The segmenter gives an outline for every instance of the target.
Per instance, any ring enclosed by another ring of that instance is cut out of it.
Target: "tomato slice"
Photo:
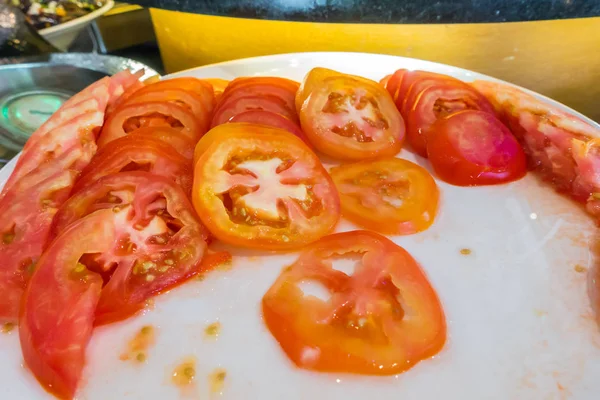
[[[261,125],[238,123],[229,123],[214,128],[199,142],[198,146],[205,146],[196,164],[192,197],[195,208],[204,223],[216,238],[235,245],[268,249],[287,249],[300,247],[325,235],[333,229],[339,218],[339,197],[331,179],[316,156],[300,139],[286,131]]]
[[[96,196],[99,190],[123,200],[109,208],[99,209],[69,225],[51,244],[40,259],[23,299],[20,322],[20,338],[26,364],[46,389],[62,398],[72,398],[84,367],[85,351],[93,326],[122,319],[141,309],[148,298],[183,281],[198,272],[206,247],[202,228],[183,192],[169,180],[146,173],[134,173],[108,177],[87,189],[85,194],[80,194],[79,199],[86,202],[85,195]],[[115,191],[106,191],[105,184]]]
[[[427,71],[417,70],[412,71],[405,71],[402,75],[401,79],[396,90],[395,101],[399,110],[402,110],[404,102],[414,83],[424,79],[430,79],[437,80],[441,83],[458,83],[462,81],[447,75]]]
[[[294,109],[289,109],[282,100],[275,96],[262,95],[260,96],[251,96],[239,97],[237,96],[224,100],[215,112],[211,124],[211,128],[227,122],[237,115],[244,112],[252,110],[258,110],[267,111],[279,114],[291,120],[297,120]]]
[[[280,114],[296,122],[297,118],[294,102],[295,95],[299,85],[298,83],[287,79],[274,77],[253,77],[251,78],[237,78],[230,82],[226,89],[223,93],[215,110],[211,126],[213,127],[229,121],[231,118],[240,113],[251,110],[262,110],[269,111]]]
[[[285,269],[263,297],[262,307],[265,324],[292,362],[301,368],[324,372],[344,372],[374,375],[386,375],[397,374],[434,355],[442,349],[446,338],[446,326],[444,314],[437,295],[419,266],[409,253],[383,236],[367,231],[353,231],[327,236],[307,247],[295,262]],[[353,274],[347,274],[333,268],[332,261],[344,256],[358,259]],[[316,283],[325,288],[331,297],[326,301],[303,291],[301,284]]]
[[[324,154],[343,160],[360,160],[392,156],[399,152],[404,138],[404,123],[388,92],[376,82],[363,78],[315,67],[306,77],[297,95],[297,104],[302,104],[299,110],[301,127],[313,145]]]
[[[203,98],[198,94],[180,89],[162,89],[159,84],[160,82],[139,90],[128,98],[124,104],[143,104],[147,102],[168,102],[184,106],[190,110],[197,119],[203,132],[207,131],[212,113],[214,100],[214,96],[213,92],[207,93],[207,98]],[[158,88],[154,88],[154,86],[159,86]]]
[[[32,268],[38,260],[47,244],[52,221],[57,210],[68,197],[77,176],[76,172],[66,168],[62,169],[60,164],[46,169],[37,170],[29,174],[15,184],[10,191],[6,192],[0,202],[0,233],[1,237],[0,246],[0,253],[2,261],[0,272],[0,322],[13,322],[17,320],[20,301]]]
[[[407,139],[413,150],[418,154],[427,158],[427,138],[429,130],[435,121],[458,111],[465,110],[479,110],[487,112],[494,116],[494,107],[479,93],[460,81],[459,83],[449,83],[433,84],[422,91],[416,98],[408,114],[406,121],[407,135]],[[414,85],[421,83],[417,82]]]
[[[129,135],[112,141],[102,148],[84,171],[73,190],[76,191],[104,176],[123,171],[147,171],[170,179],[178,184],[186,193],[190,193],[192,182],[192,173],[190,161],[179,154],[173,147],[161,140],[150,136]]]
[[[188,137],[179,133],[181,132],[176,129],[168,127],[153,127],[151,128],[141,128],[136,130],[128,135],[142,138],[151,137],[162,141],[166,143],[174,149],[186,159],[191,160],[193,157],[194,148],[196,143]]]
[[[229,120],[229,122],[241,122],[259,124],[265,125],[285,130],[293,134],[303,140],[307,145],[312,146],[308,139],[300,127],[289,119],[279,114],[262,110],[250,110],[236,115]]]
[[[396,71],[391,76],[390,74],[388,79],[385,83],[381,82],[392,97],[394,101],[396,101],[398,89],[400,88],[404,75],[409,71],[405,69],[400,69]]]
[[[526,162],[525,155],[521,147],[510,131],[496,118],[491,114],[486,112],[473,110],[466,110],[452,114],[437,121],[431,128],[428,135],[427,148],[431,163],[437,175],[446,182],[460,186],[489,185],[518,180],[526,174]]]
[[[189,137],[192,141],[196,142],[205,132],[200,122],[190,110],[183,106],[176,104],[163,101],[161,102],[151,102],[139,104],[126,104],[114,111],[112,115],[107,119],[105,123],[98,141],[98,147],[103,147],[108,143],[118,138],[125,136],[135,130],[144,127],[169,127],[174,128],[180,131],[182,135]]]
[[[425,230],[433,223],[438,207],[439,191],[434,179],[424,168],[407,160],[395,158],[361,162],[342,165],[331,169],[330,173],[340,195],[342,211],[344,216],[361,226],[381,233],[407,235]]]
[[[25,153],[44,136],[55,129],[66,124],[84,114],[95,112],[104,112],[109,100],[109,94],[110,78],[107,77],[100,80],[87,87],[87,88],[73,96],[68,100],[45,122],[33,133],[25,144],[22,152]],[[19,170],[21,162],[21,157],[15,166],[15,171]]]
[[[221,102],[228,100],[232,97],[236,96],[240,97],[266,95],[277,97],[283,101],[289,110],[295,110],[295,96],[300,86],[298,82],[283,78],[277,77],[244,77],[237,78],[230,82],[222,96]]]

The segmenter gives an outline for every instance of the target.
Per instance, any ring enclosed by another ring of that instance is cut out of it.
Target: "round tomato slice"
[[[85,351],[92,332],[93,326],[125,318],[140,310],[147,299],[185,280],[199,271],[206,246],[202,228],[183,192],[169,180],[147,174],[121,175],[113,180],[114,195],[128,200],[110,208],[97,210],[69,225],[52,243],[40,258],[23,298],[20,320],[20,339],[26,364],[45,388],[61,398],[73,398],[85,361]],[[95,185],[96,190],[102,190],[100,185]]]
[[[433,223],[438,207],[439,191],[434,179],[423,167],[406,160],[394,158],[379,160],[342,165],[329,170],[340,195],[342,211],[344,216],[361,226],[381,233],[407,235],[425,230]]]
[[[242,122],[260,124],[269,126],[285,130],[293,134],[303,140],[307,145],[312,146],[308,139],[300,127],[289,119],[279,114],[262,110],[251,110],[239,114],[230,119],[229,122]]]
[[[289,109],[281,99],[275,96],[263,95],[258,96],[251,96],[239,97],[237,96],[224,100],[222,104],[218,107],[213,116],[211,128],[227,122],[237,115],[244,112],[252,110],[258,110],[267,111],[279,114],[289,119],[296,120],[295,110]]]
[[[426,88],[418,95],[408,114],[406,121],[407,135],[407,139],[413,150],[418,154],[427,158],[427,141],[428,133],[433,123],[439,119],[461,110],[479,110],[490,113],[493,119],[494,115],[494,108],[482,95],[469,86],[460,82],[458,83],[449,83],[433,85]]]
[[[129,135],[112,141],[100,150],[82,174],[73,190],[76,191],[106,175],[124,171],[147,171],[170,179],[178,184],[186,193],[190,193],[192,181],[192,173],[190,161],[182,156],[172,147],[160,139],[147,136]]]
[[[221,102],[228,100],[232,97],[260,96],[265,95],[277,97],[285,103],[288,110],[295,110],[295,96],[300,86],[298,82],[278,77],[244,77],[237,78],[230,82],[222,97]]]
[[[180,134],[188,136],[192,141],[196,142],[205,132],[202,128],[201,124],[193,113],[186,107],[176,104],[163,101],[161,102],[151,102],[139,104],[126,104],[120,107],[107,119],[105,123],[98,141],[98,147],[103,147],[108,143],[118,138],[125,136],[135,130],[144,127],[170,127],[179,130]]]
[[[333,229],[339,218],[339,197],[331,179],[316,156],[300,139],[286,131],[261,125],[230,123],[213,128],[202,141],[206,147],[196,163],[192,199],[199,216],[214,236],[223,241],[236,245],[266,249],[285,249],[298,248],[327,234]]]
[[[491,114],[483,111],[465,110],[450,115],[437,121],[430,129],[427,144],[427,149],[432,166],[439,177],[449,183],[460,186],[489,185],[518,180],[526,174],[526,159],[522,148],[509,130],[496,118]]]
[[[404,123],[388,92],[376,82],[364,78],[343,74],[320,68],[315,68],[307,75],[297,96],[301,107],[299,112],[302,129],[316,149],[327,155],[344,160],[360,160],[392,156],[400,151],[404,137]]]
[[[409,253],[383,236],[367,231],[354,231],[327,236],[307,247],[295,262],[285,269],[263,297],[262,307],[265,324],[292,362],[301,368],[324,372],[344,372],[374,375],[393,375],[409,369],[417,363],[438,353],[444,345],[446,337],[445,317],[439,299],[424,273]],[[358,261],[351,275],[333,268],[332,262],[340,257]],[[303,292],[303,285],[316,284],[324,288],[330,297],[325,299]]]

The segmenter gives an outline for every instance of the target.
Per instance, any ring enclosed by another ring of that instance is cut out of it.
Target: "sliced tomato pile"
[[[92,85],[72,98],[32,135],[0,197],[0,260],[0,322],[18,322],[25,364],[47,390],[60,398],[74,398],[85,366],[85,351],[95,326],[130,318],[143,308],[149,299],[231,259],[229,252],[211,253],[207,244],[215,239],[236,247],[283,251],[302,250],[298,260],[283,271],[262,299],[263,321],[288,357],[298,367],[318,371],[384,375],[401,373],[443,349],[447,323],[438,297],[416,259],[383,235],[410,235],[431,228],[438,214],[441,193],[434,178],[421,165],[395,157],[401,150],[406,135],[412,151],[429,158],[435,176],[451,184],[462,186],[500,184],[518,179],[526,173],[526,159],[559,187],[587,204],[589,212],[600,217],[600,141],[597,129],[583,120],[507,85],[488,82],[465,83],[443,74],[401,69],[377,82],[323,68],[313,68],[301,83],[278,77],[245,77],[232,80],[183,78],[139,81],[143,73],[122,72]],[[356,231],[333,234],[341,215],[362,228],[378,232]],[[354,272],[343,272],[334,266],[341,259],[354,260]],[[334,165],[327,172],[316,152],[345,163]],[[326,295],[324,299],[305,289],[305,284],[320,285]],[[599,298],[594,286],[593,302]]]
[[[395,158],[386,159],[347,164],[332,168],[330,172],[340,195],[343,215],[347,218],[361,226],[385,234],[411,234],[425,230],[432,224],[436,215],[438,206],[439,192],[434,179],[423,167],[406,160]]]
[[[465,186],[487,185],[503,183],[521,178],[525,173],[523,152],[511,133],[497,117],[495,108],[486,96],[472,86],[453,77],[427,71],[399,69],[394,73],[383,78],[380,83],[390,94],[406,122],[407,139],[412,151],[424,157],[428,157],[439,177],[449,183]]]
[[[131,172],[111,175],[98,181],[75,194],[60,210],[57,229],[60,233],[39,260],[24,297],[20,321],[20,338],[26,363],[41,382],[52,392],[62,398],[73,396],[82,370],[85,351],[93,326],[125,318],[140,310],[148,298],[179,283],[198,272],[206,248],[205,233],[183,191],[173,181],[145,172]]]
[[[70,99],[32,135],[26,144],[12,174],[4,187],[0,196],[0,210],[2,217],[0,224],[0,257],[2,264],[0,271],[0,321],[13,321],[17,319],[20,299],[31,271],[46,246],[52,220],[58,208],[66,201],[79,174],[88,164],[96,152],[96,136],[104,121],[104,113],[107,105],[123,92],[127,86],[137,81],[138,77],[126,71],[109,78],[105,78],[91,85]]]
[[[465,110],[480,110],[493,113],[493,107],[484,96],[467,84],[455,78],[446,75],[423,71],[410,71],[401,68],[393,74],[385,83],[385,87],[392,96],[397,107],[406,121],[407,139],[412,149],[421,156],[428,157],[426,146],[428,133],[435,121],[458,111]]]
[[[596,217],[600,217],[600,136],[598,129],[580,117],[567,112],[555,105],[542,101],[530,94],[511,86],[493,82],[477,81],[472,85],[490,99],[502,119],[515,135],[523,147],[528,157],[530,167],[538,171],[561,192],[568,193],[576,200],[585,204],[588,212]]]
[[[299,86],[297,82],[287,79],[275,77],[254,77],[252,78],[237,78],[229,82],[219,99],[213,115],[211,126],[214,127],[227,122],[244,122],[258,124],[286,130],[309,143],[299,126],[298,119],[294,103],[294,99]]]
[[[424,273],[409,253],[383,236],[367,231],[355,231],[330,235],[307,247],[293,264],[284,270],[264,296],[262,303],[264,322],[287,355],[298,367],[325,372],[345,372],[378,375],[396,374],[410,368],[416,363],[437,353],[443,347],[446,337],[445,318],[439,299]],[[333,260],[353,256],[357,261],[354,271],[350,275],[333,268]],[[323,299],[304,292],[302,286],[309,283],[324,287],[329,298]]]
[[[339,199],[333,182],[315,154],[298,138],[285,130],[244,123],[228,123],[212,129],[199,143],[197,149],[198,154],[194,174],[193,202],[200,217],[214,236],[223,241],[242,246],[269,249],[281,249],[298,248],[327,234],[334,228],[339,218]]]
[[[196,143],[208,129],[215,102],[213,88],[211,84],[195,78],[177,78],[157,82],[142,86],[130,91],[115,104],[102,129],[102,133],[98,141],[98,146],[102,147],[114,140],[142,128],[167,127],[179,131],[180,135],[187,137]]]
[[[191,193],[192,178],[191,161],[180,154],[168,143],[151,135],[134,133],[130,135],[117,139],[100,149],[96,156],[83,172],[75,187],[76,191],[96,181],[100,177],[123,171],[147,171],[157,175],[169,178],[176,182],[187,194]]]
[[[61,398],[73,398],[83,366],[85,347],[94,326],[129,317],[143,307],[147,299],[182,282],[199,271],[227,258],[223,253],[202,263],[207,245],[208,233],[199,220],[188,197],[191,192],[193,148],[208,127],[214,106],[212,84],[191,78],[144,84],[139,81],[140,74],[125,72],[99,81],[67,101],[60,110],[32,135],[2,193],[0,208],[2,212],[0,253],[3,263],[0,273],[0,320],[13,322],[19,319],[21,341],[26,363],[44,387]]]
[[[300,118],[302,129],[316,149],[329,156],[343,160],[360,160],[394,156],[400,151],[404,138],[404,123],[389,94],[378,83],[361,77],[344,74],[324,68],[313,68],[305,78],[296,96],[295,102]]]

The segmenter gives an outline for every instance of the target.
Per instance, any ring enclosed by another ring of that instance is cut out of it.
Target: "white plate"
[[[313,373],[293,367],[261,321],[259,301],[283,267],[294,259],[294,255],[271,255],[235,250],[232,270],[211,272],[204,281],[194,280],[156,299],[155,308],[126,322],[96,329],[88,350],[88,359],[79,399],[205,399],[219,396],[210,390],[209,375],[218,367],[228,371],[221,399],[362,399],[375,397],[379,399],[594,399],[600,391],[600,334],[593,319],[586,290],[586,274],[574,270],[576,265],[588,268],[592,266],[590,243],[596,227],[581,209],[530,175],[515,183],[496,187],[458,188],[439,182],[442,197],[439,215],[431,228],[420,234],[393,238],[421,263],[441,298],[447,318],[449,338],[445,347],[435,358],[424,361],[405,373],[390,377],[376,377]],[[300,80],[311,67],[321,66],[378,79],[398,68],[421,69],[449,74],[465,80],[492,79],[472,72],[435,63],[390,56],[343,53],[303,53],[239,60],[182,72],[171,76],[218,77],[227,79],[247,75],[274,75]],[[48,397],[23,367],[17,332],[0,336],[0,385],[3,399],[35,399]],[[118,360],[128,341],[140,327],[150,323],[158,328],[157,343],[149,350],[147,363],[141,366]],[[170,375],[177,364],[189,356],[197,358],[196,386],[184,393],[170,383]],[[205,338],[204,328],[217,320],[223,327],[217,340]],[[405,150],[399,155],[429,168],[428,162]],[[0,171],[0,183],[4,183],[12,169],[14,161]],[[342,222],[338,230],[352,230],[350,223]],[[472,255],[461,255],[462,248],[472,249]]]
[[[87,14],[64,23],[59,24],[48,28],[42,29],[38,33],[60,50],[67,51],[70,46],[77,37],[81,31],[95,20],[110,10],[114,5],[113,0],[108,0],[102,7]]]

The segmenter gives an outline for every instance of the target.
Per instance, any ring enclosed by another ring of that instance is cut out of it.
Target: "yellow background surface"
[[[166,72],[174,72],[189,68],[233,59],[280,53],[311,51],[354,51],[399,55],[444,63],[476,71],[515,83],[554,98],[600,122],[600,18],[509,23],[416,25],[408,24],[339,24],[272,21],[219,17],[152,9],[151,13]]]

